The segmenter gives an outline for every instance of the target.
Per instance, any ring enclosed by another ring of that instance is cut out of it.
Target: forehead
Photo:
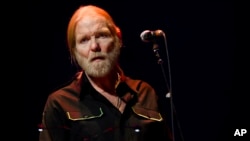
[[[87,15],[89,16],[85,16],[80,19],[79,20],[77,23],[76,27],[76,31],[77,33],[88,32],[96,32],[96,30],[98,30],[102,29],[102,31],[105,30],[105,31],[109,31],[109,29],[107,21],[103,17],[99,16],[91,16]]]
[[[102,23],[100,24],[108,23],[107,19],[101,15],[97,14],[93,14],[89,15],[82,15],[80,18],[79,16],[78,23],[83,24],[87,24]]]

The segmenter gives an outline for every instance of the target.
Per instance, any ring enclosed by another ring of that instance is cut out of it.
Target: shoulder
[[[137,92],[146,90],[149,91],[154,91],[154,88],[147,82],[143,80],[139,79],[134,79],[126,76],[124,80],[130,88]]]
[[[132,89],[136,94],[137,99],[140,104],[142,105],[146,104],[147,105],[149,103],[153,103],[151,102],[155,103],[157,101],[158,97],[154,88],[147,82],[143,80],[137,79],[133,79],[129,77],[126,77],[125,83],[129,86],[131,90]]]
[[[52,100],[56,100],[68,98],[72,98],[76,97],[75,98],[79,97],[80,93],[81,85],[81,80],[82,72],[77,72],[70,80],[62,85],[61,85],[55,89],[49,94],[48,99]]]

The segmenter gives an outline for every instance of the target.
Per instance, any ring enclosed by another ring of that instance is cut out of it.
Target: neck
[[[108,75],[107,76],[98,78],[89,76],[86,74],[87,77],[94,88],[101,93],[106,92],[110,94],[115,95],[116,88],[118,85],[120,81],[120,76],[118,72],[116,71],[114,72],[113,72]]]

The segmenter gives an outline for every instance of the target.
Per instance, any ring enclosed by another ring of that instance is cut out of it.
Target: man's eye
[[[84,38],[80,40],[80,43],[85,43],[90,40],[88,38]]]
[[[96,38],[105,38],[110,37],[110,34],[106,33],[101,33],[97,35]]]

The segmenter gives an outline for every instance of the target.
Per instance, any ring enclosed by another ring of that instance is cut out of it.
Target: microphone
[[[164,32],[161,30],[159,29],[154,31],[148,30],[146,30],[141,33],[140,36],[142,40],[142,41],[147,42],[149,42],[155,40],[155,38],[160,37],[164,35]]]

